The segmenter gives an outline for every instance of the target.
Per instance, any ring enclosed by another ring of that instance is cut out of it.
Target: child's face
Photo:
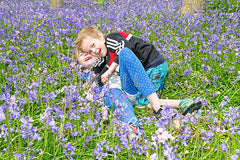
[[[84,68],[89,69],[93,66],[94,63],[96,58],[95,58],[87,53],[83,53],[79,55],[78,54],[77,60],[78,58],[78,61]]]
[[[81,47],[81,51],[82,49],[83,53],[87,53],[92,56],[97,58],[101,57],[105,57],[107,53],[107,49],[105,45],[105,37],[104,39],[103,35],[99,35],[99,39],[97,38],[86,37],[83,41]]]

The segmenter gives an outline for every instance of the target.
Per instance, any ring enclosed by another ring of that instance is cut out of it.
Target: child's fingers
[[[102,83],[106,84],[107,80],[107,78],[102,76]]]

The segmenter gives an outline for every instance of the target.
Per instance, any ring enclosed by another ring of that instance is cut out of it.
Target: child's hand
[[[103,74],[102,73],[101,79],[102,83],[106,84],[108,79],[111,74],[111,72],[107,71]]]

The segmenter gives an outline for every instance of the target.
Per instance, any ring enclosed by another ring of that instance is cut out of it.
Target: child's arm
[[[101,80],[105,85],[109,77],[114,71],[117,67],[119,65],[117,63],[113,62],[108,69],[103,75],[102,73]]]

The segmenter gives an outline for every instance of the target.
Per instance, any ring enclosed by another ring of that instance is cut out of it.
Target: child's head
[[[86,69],[90,69],[93,65],[96,59],[96,58],[91,55],[87,54],[89,53],[84,53],[80,54],[77,52],[77,48],[75,51],[75,59],[77,59],[77,63],[80,65],[82,65],[82,67]]]
[[[107,53],[107,49],[105,45],[105,37],[103,33],[99,31],[96,27],[92,26],[88,26],[90,27],[83,28],[78,34],[77,38],[74,43],[74,44],[76,48],[75,57],[77,57],[81,54],[85,54],[86,53],[93,56],[94,57],[105,57]]]

